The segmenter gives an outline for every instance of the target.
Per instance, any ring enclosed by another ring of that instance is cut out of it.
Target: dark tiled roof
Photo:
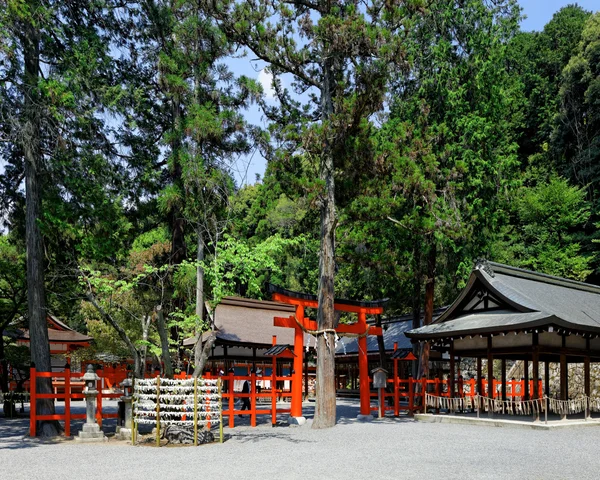
[[[412,327],[412,323],[409,319],[408,321],[389,322],[383,324],[383,334],[385,349],[387,351],[392,351],[396,341],[398,344],[398,349],[412,349],[411,341],[405,336],[405,332],[409,331]],[[358,354],[358,341],[356,337],[341,337],[336,348],[336,355],[353,354]],[[379,352],[377,337],[369,335],[367,338],[367,352]]]
[[[271,348],[264,352],[264,356],[271,356],[271,357],[280,355],[286,351],[286,350],[292,353],[293,355],[293,350],[291,346],[289,345],[275,345],[271,347]]]
[[[552,325],[569,330],[594,333],[600,333],[600,287],[593,285],[525,270],[491,262],[481,262],[476,265],[466,287],[449,309],[443,314],[433,324],[408,332],[408,336],[415,339],[440,338],[456,335],[478,333],[488,333],[521,330]],[[478,292],[489,293],[501,304],[496,309],[466,310],[465,305]]]
[[[413,354],[411,350],[405,349],[399,349],[395,351],[394,351],[390,357],[390,359],[407,360],[417,360],[417,357]]]

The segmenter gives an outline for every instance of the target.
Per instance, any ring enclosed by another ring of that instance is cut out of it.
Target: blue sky
[[[600,0],[583,0],[575,2],[574,0],[520,0],[519,3],[523,11],[522,12],[527,18],[522,21],[521,26],[522,30],[527,31],[537,31],[542,30],[544,26],[560,8],[570,4],[577,4],[583,8],[590,11],[596,11],[600,10]],[[235,173],[239,183],[254,183],[257,174],[263,176],[266,166],[265,161],[257,151],[250,160],[247,158],[239,160],[241,164]],[[256,72],[250,69],[248,58],[238,60],[235,66],[231,65],[237,73],[243,73],[263,81],[263,86],[267,92],[269,81],[264,73]],[[245,115],[250,122],[266,126],[258,109],[253,108]],[[246,69],[244,72],[240,71]]]
[[[538,30],[542,30],[545,24],[551,19],[553,14],[563,7],[570,4],[576,4],[589,11],[598,11],[600,8],[600,0],[594,0],[568,1],[564,0],[520,0],[519,3],[523,10],[523,14],[528,17],[521,24],[522,30],[529,31]]]

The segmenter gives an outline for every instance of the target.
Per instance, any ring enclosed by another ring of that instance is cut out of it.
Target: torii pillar
[[[294,332],[294,354],[292,380],[292,394],[290,414],[291,423],[300,425],[304,424],[306,420],[302,412],[302,381],[303,371],[304,339],[303,330],[296,324]],[[296,317],[302,325],[304,322],[304,307],[300,305],[296,305]]]

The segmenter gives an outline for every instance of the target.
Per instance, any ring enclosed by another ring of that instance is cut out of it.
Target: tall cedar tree
[[[317,320],[319,332],[317,343],[317,400],[313,429],[334,426],[336,414],[334,375],[335,316],[334,301],[336,207],[336,182],[343,178],[343,172],[360,169],[360,158],[353,158],[360,149],[359,142],[353,142],[369,124],[369,116],[382,109],[390,62],[402,60],[401,37],[393,34],[401,29],[406,10],[383,1],[360,2],[354,1],[309,0],[264,2],[256,0],[218,4],[214,13],[221,20],[224,29],[232,39],[249,48],[258,59],[267,64],[279,102],[279,109],[267,109],[267,114],[281,129],[274,133],[292,154],[302,154],[318,164],[319,180],[317,184],[321,216],[318,304]],[[292,79],[291,89],[306,102],[293,98],[283,83]]]
[[[3,198],[9,200],[8,219],[15,231],[24,233],[27,253],[28,318],[31,342],[31,360],[40,372],[51,371],[51,365],[46,318],[47,304],[45,283],[46,259],[51,259],[60,250],[47,239],[57,217],[50,212],[64,212],[63,203],[74,197],[74,190],[88,191],[82,184],[95,185],[94,169],[104,172],[104,161],[96,155],[107,143],[95,110],[103,92],[96,81],[106,65],[108,42],[102,32],[111,13],[110,4],[99,9],[93,1],[71,3],[31,0],[23,2],[4,1],[0,3],[0,89],[0,111],[5,139],[3,150],[7,164],[2,178]],[[70,219],[78,222],[91,211],[89,199],[79,198],[74,203],[79,213]],[[39,434],[50,437],[59,433],[58,421],[43,421],[38,429]],[[52,414],[54,410],[53,400],[41,399],[37,403],[38,414]],[[37,383],[38,392],[45,393],[52,392],[50,379],[40,379]],[[25,222],[22,221],[21,181],[25,180]],[[59,218],[57,229],[63,234],[76,231],[65,232],[66,218]],[[102,186],[97,186],[90,191],[104,193]],[[80,177],[74,171],[84,172]],[[62,252],[68,249],[60,245]],[[52,202],[47,200],[54,194]]]
[[[437,265],[442,247],[450,257],[454,251],[467,265],[458,265],[457,279],[470,268],[469,254],[475,256],[484,252],[486,239],[493,234],[500,219],[499,201],[503,190],[514,181],[516,158],[516,145],[511,135],[510,118],[518,112],[519,84],[510,77],[506,69],[506,44],[518,29],[519,9],[513,0],[492,3],[481,0],[467,0],[458,9],[454,0],[442,0],[429,3],[426,14],[416,20],[407,40],[407,45],[413,59],[410,75],[400,78],[392,88],[395,95],[389,120],[381,131],[381,153],[390,163],[391,182],[386,182],[391,205],[398,204],[398,209],[392,216],[404,234],[412,238],[416,247],[413,253],[415,284],[420,291],[423,276],[425,285],[424,324],[432,322]],[[422,374],[427,375],[428,354],[426,344],[422,357]]]
[[[128,161],[137,178],[140,188],[138,198],[158,199],[159,212],[166,217],[172,234],[170,263],[175,266],[188,259],[188,241],[196,234],[196,258],[202,260],[208,243],[215,243],[210,234],[215,228],[215,220],[225,213],[223,206],[233,189],[230,172],[236,156],[249,151],[248,128],[240,111],[260,93],[254,81],[243,76],[236,78],[225,65],[224,59],[233,54],[231,43],[207,13],[205,2],[194,0],[176,2],[156,0],[146,0],[129,8],[120,23],[131,27],[131,36],[123,40],[126,53],[120,61],[120,71],[125,87],[122,92],[124,127],[118,138],[128,152]],[[201,318],[204,294],[202,267],[197,268],[196,314]],[[184,298],[175,295],[174,307],[183,311],[187,304]]]

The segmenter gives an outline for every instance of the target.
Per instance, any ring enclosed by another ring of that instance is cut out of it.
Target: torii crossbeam
[[[274,317],[274,326],[295,328],[292,385],[291,419],[296,423],[304,423],[305,419],[302,414],[302,388],[304,340],[303,331],[318,331],[317,321],[305,317],[304,308],[318,308],[318,299],[314,296],[295,292],[271,285],[272,300],[296,306],[296,316],[284,317]],[[367,350],[367,335],[382,335],[382,328],[368,325],[365,316],[383,313],[383,307],[388,299],[373,301],[334,300],[334,307],[336,311],[356,313],[359,321],[350,325],[343,324],[336,326],[335,331],[339,334],[353,334],[358,336],[359,351],[358,355],[360,387],[360,418],[370,417],[370,392]]]

